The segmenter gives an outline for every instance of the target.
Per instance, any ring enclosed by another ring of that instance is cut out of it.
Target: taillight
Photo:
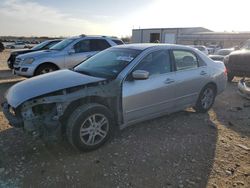
[[[225,66],[224,73],[226,76],[228,72],[226,67]]]

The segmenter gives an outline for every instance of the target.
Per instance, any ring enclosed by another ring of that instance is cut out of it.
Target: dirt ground
[[[163,187],[196,188],[210,187],[215,188],[250,187],[250,102],[237,95],[237,79],[234,83],[228,84],[226,91],[217,98],[213,107],[207,114],[197,114],[190,109],[132,126],[116,134],[114,138],[98,150],[86,153],[80,153],[72,149],[66,141],[56,145],[46,145],[40,140],[34,140],[20,130],[10,127],[0,108],[0,187],[105,187],[109,188],[114,187]],[[24,78],[12,76],[5,63],[10,51],[4,51],[0,56],[0,101],[3,102],[3,95],[9,87]]]

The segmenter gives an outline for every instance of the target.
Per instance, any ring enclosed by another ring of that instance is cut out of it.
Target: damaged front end
[[[120,97],[119,91],[120,91],[118,86],[119,82],[110,81],[101,81],[64,89],[54,92],[33,98],[29,100],[24,102],[16,108],[11,107],[6,101],[3,105],[3,111],[10,124],[14,127],[23,128],[25,132],[29,133],[34,137],[41,137],[47,141],[55,141],[61,138],[62,132],[63,124],[62,120],[68,108],[73,102],[77,101],[92,102],[90,101],[85,101],[93,96],[97,96],[103,99],[107,99],[107,101],[114,98],[113,103],[115,107],[118,103],[117,99],[119,95]]]
[[[43,137],[49,140],[56,140],[61,133],[61,124],[59,120],[68,104],[67,102],[60,102],[54,101],[53,96],[44,96],[42,97],[36,98],[25,102],[17,108],[12,107],[6,102],[2,104],[3,112],[8,120],[10,125],[14,127],[21,128],[26,132],[34,137]],[[63,95],[56,95],[62,97]]]
[[[247,80],[245,78],[241,79],[238,83],[238,93],[243,97],[249,100],[250,100],[250,80]]]
[[[19,109],[16,109],[12,107],[6,102],[5,102],[1,104],[3,112],[5,116],[8,120],[10,125],[14,127],[20,128],[23,127],[23,120],[20,114],[20,113]]]

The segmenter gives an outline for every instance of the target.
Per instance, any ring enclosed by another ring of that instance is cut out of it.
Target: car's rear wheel
[[[233,78],[234,80],[234,75],[232,73],[228,73],[227,77],[228,79],[227,78],[228,82],[232,82]]]
[[[71,114],[68,120],[66,128],[66,133],[68,140],[71,144],[71,145],[79,150],[83,151],[87,151],[96,149],[102,145],[110,138],[113,133],[113,118],[112,114],[108,108],[102,105],[94,103],[90,103],[92,104],[87,104],[79,107]]]
[[[35,72],[35,75],[39,75],[44,74],[55,71],[55,70],[59,70],[58,69],[55,65],[49,64],[44,64],[40,66],[39,66]]]
[[[197,112],[205,113],[206,112],[211,108],[214,102],[216,94],[216,90],[214,85],[210,84],[206,86],[205,86],[200,93],[199,97],[196,103],[196,106],[194,108],[196,111]]]

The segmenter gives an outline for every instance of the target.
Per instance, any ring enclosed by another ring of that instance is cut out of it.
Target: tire
[[[210,84],[206,86],[205,86],[200,93],[199,97],[196,103],[196,106],[193,108],[197,111],[195,112],[203,113],[207,112],[212,106],[214,102],[216,94],[216,90],[214,85]]]
[[[228,73],[227,78],[228,82],[232,82],[233,78],[234,80],[234,75],[232,73]]]
[[[39,66],[35,72],[35,75],[39,75],[44,74],[58,70],[58,69],[55,65],[51,64],[43,64]]]
[[[109,109],[102,105],[94,103],[90,103],[79,107],[75,110],[73,112],[69,117],[66,126],[66,135],[68,140],[73,147],[81,151],[87,151],[94,150],[98,148],[102,145],[113,135],[114,131],[114,123],[113,116]],[[103,122],[101,127],[100,125],[99,122]],[[96,122],[98,124],[92,124]],[[82,135],[80,134],[82,129]]]

